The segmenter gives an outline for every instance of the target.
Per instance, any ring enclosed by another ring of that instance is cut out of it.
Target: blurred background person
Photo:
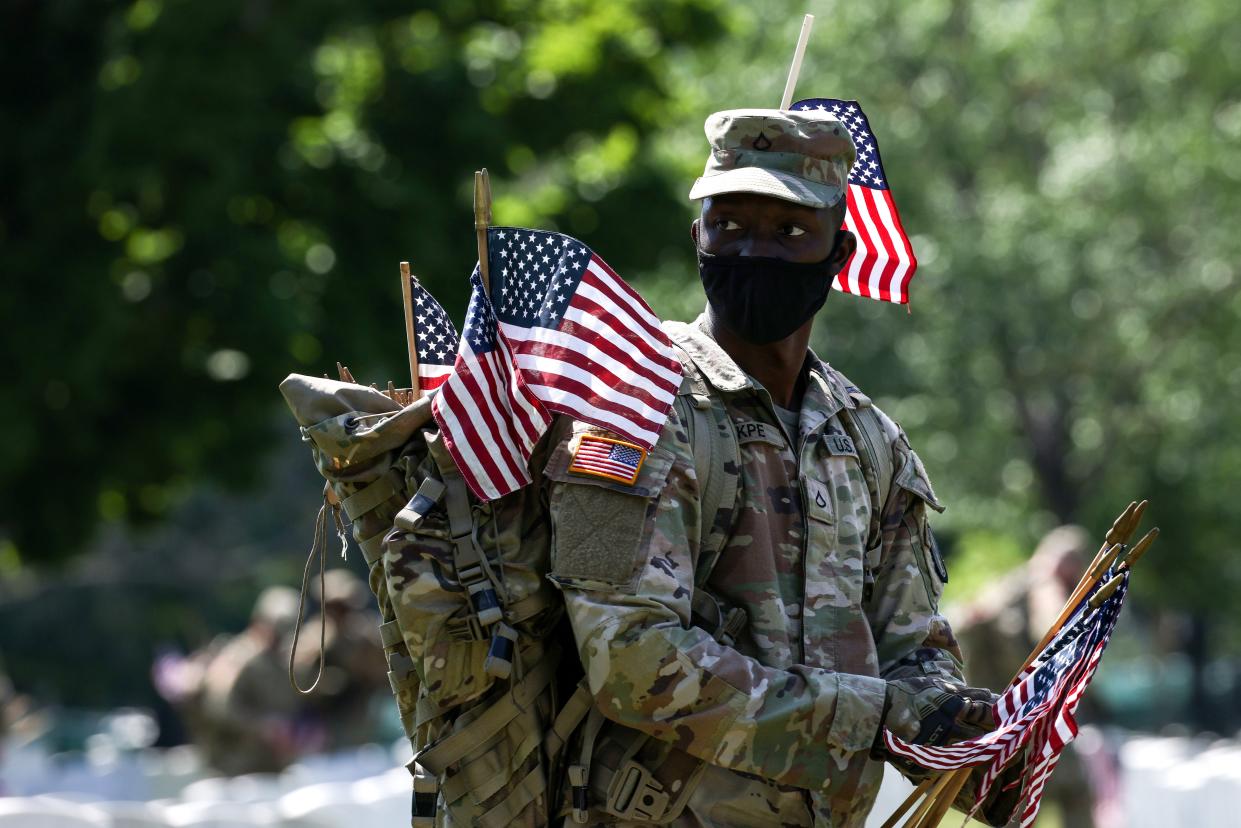
[[[225,775],[263,772],[276,773],[288,766],[299,754],[318,746],[320,739],[308,731],[300,714],[302,702],[288,680],[288,638],[296,624],[299,593],[291,588],[278,586],[265,589],[256,600],[249,627],[219,646],[204,668],[196,716],[197,739],[207,765]]]
[[[343,567],[326,572],[321,611],[303,624],[299,637],[295,666],[301,687],[308,687],[318,672],[321,654],[323,667],[322,676],[314,692],[305,698],[310,713],[324,728],[326,750],[333,751],[378,741],[379,725],[376,714],[381,705],[392,705],[386,664],[379,632],[380,616],[374,608],[371,590],[358,576]]]

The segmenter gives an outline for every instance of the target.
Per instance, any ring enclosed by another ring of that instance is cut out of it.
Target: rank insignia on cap
[[[639,446],[618,439],[590,434],[583,434],[574,452],[568,472],[607,479],[630,485],[635,483],[647,452]]]

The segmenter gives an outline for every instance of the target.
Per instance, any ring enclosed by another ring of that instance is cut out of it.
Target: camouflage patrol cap
[[[262,591],[256,601],[251,614],[252,621],[267,623],[282,634],[291,631],[296,624],[299,605],[299,594],[297,590],[283,586],[271,586]]]
[[[702,177],[697,179],[689,194],[691,200],[728,193],[743,192],[769,196],[816,208],[834,205],[840,200],[845,190],[850,169],[856,158],[855,146],[846,127],[831,113],[819,111],[795,111],[768,109],[741,109],[717,112],[708,117],[704,128],[712,149]]]
[[[324,604],[333,604],[352,610],[359,610],[367,607],[370,591],[360,578],[350,571],[343,568],[328,569],[324,577],[323,596],[322,600]]]

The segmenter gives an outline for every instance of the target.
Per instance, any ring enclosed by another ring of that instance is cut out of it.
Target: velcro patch
[[[637,481],[638,475],[648,452],[639,446],[619,439],[591,434],[583,434],[573,452],[568,471],[575,474],[597,477],[632,485]]]
[[[840,433],[825,433],[823,436],[823,442],[829,453],[834,456],[858,456],[852,439],[847,435]]]
[[[764,422],[745,420],[738,420],[734,422],[739,446],[754,442],[765,442],[777,447],[784,447],[787,442],[778,427]]]

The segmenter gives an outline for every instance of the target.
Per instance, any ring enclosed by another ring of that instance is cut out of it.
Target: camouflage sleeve
[[[589,427],[579,424],[567,427],[547,467],[554,538],[551,576],[562,589],[582,660],[599,709],[611,720],[649,734],[712,764],[804,788],[820,788],[846,753],[870,749],[879,725],[886,684],[880,679],[800,666],[786,670],[767,667],[690,624],[695,560],[699,545],[699,491],[689,439],[674,414],[632,487],[566,472],[574,443]]]
[[[922,463],[900,428],[884,417],[891,430],[895,474],[889,497],[881,517],[881,538],[873,597],[867,611],[877,646],[881,676],[888,680],[919,676],[932,676],[965,684],[962,654],[954,633],[946,618],[939,611],[939,601],[948,575],[927,521],[927,508],[943,511]],[[974,817],[990,825],[1005,825],[1013,815],[1020,797],[1004,790],[1004,783],[1021,774],[1024,758],[1012,766]],[[987,766],[977,767],[954,801],[955,808],[969,813],[977,800],[976,790]],[[893,763],[904,776],[917,783],[929,773],[906,763]]]
[[[890,492],[880,519],[881,540],[873,567],[874,589],[867,611],[878,652],[880,675],[887,679],[929,675],[963,683],[961,651],[947,619],[939,611],[939,601],[948,576],[928,523],[927,509],[943,510],[931,486],[923,464],[900,429],[884,417],[891,427],[894,475]]]

